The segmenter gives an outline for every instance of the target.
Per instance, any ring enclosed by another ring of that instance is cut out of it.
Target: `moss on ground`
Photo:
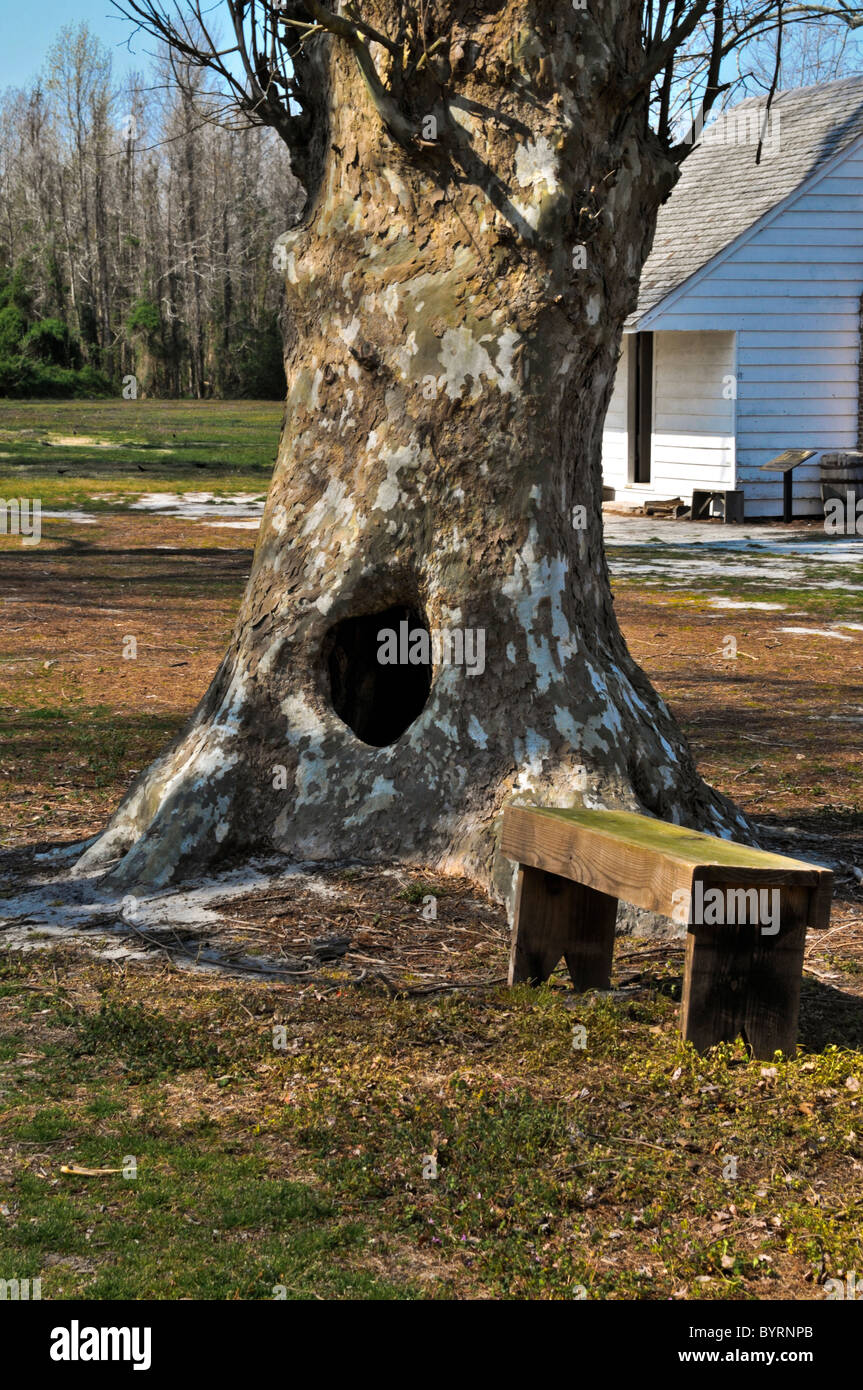
[[[60,955],[5,955],[0,966],[0,1127],[4,1152],[0,1266],[19,1278],[42,1276],[44,1298],[272,1298],[274,1289],[290,1297],[709,1298],[819,1297],[821,1279],[863,1265],[863,1146],[858,1135],[863,1056],[835,1045],[770,1064],[749,1061],[740,1047],[724,1046],[701,1058],[676,1035],[679,974],[653,951],[634,995],[576,997],[561,987],[407,1000],[324,983],[303,995],[289,986],[207,981],[171,970],[98,965],[67,948]],[[137,1177],[64,1175],[62,1167],[120,1167],[134,1157]],[[274,1020],[287,1029],[288,1050],[274,1050]]]

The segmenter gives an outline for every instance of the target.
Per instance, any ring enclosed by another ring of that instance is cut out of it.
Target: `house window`
[[[651,446],[653,407],[653,381],[654,337],[653,332],[641,332],[630,338],[628,378],[628,479],[630,484],[648,484],[651,478]]]

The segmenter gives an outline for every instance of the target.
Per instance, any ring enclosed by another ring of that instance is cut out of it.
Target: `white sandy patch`
[[[213,906],[220,899],[234,899],[262,889],[282,887],[290,882],[327,900],[337,896],[338,890],[318,874],[301,864],[286,866],[284,860],[253,860],[246,866],[218,876],[203,877],[180,889],[174,887],[140,895],[105,893],[98,888],[99,869],[87,877],[68,878],[68,868],[90,841],[39,854],[37,860],[61,871],[50,876],[37,874],[15,896],[0,901],[0,921],[6,946],[23,950],[44,948],[53,938],[77,942],[103,958],[147,959],[161,963],[163,957],[138,936],[171,926],[181,932],[216,930],[222,923],[221,911]],[[199,963],[178,954],[174,963],[181,968],[206,969],[219,957],[199,944],[193,946],[196,956],[201,946]],[[115,914],[116,920],[105,927],[105,914]],[[278,960],[271,963],[278,972]]]
[[[747,525],[715,526],[607,514],[603,517],[605,542],[612,575],[639,579],[647,585],[694,588],[715,580],[758,582],[760,587],[863,591],[863,537],[831,538],[815,532],[796,532],[780,527],[755,527]]]
[[[716,609],[729,610],[784,610],[787,604],[755,601],[750,602],[733,600],[723,597],[717,597],[710,600],[710,606]]]
[[[123,446],[112,441],[101,440],[93,436],[71,436],[51,434],[44,437],[38,442],[52,446],[99,448],[118,448]]]
[[[173,452],[172,448],[155,446],[145,441],[124,439],[116,440],[106,440],[91,436],[72,436],[49,434],[38,439],[39,444],[51,447],[74,448],[78,447],[90,449],[119,450],[136,449],[145,450],[150,454],[158,454],[165,455]],[[202,447],[224,447],[219,445],[207,446],[202,444]]]
[[[262,516],[265,502],[265,494],[240,493],[222,497],[206,492],[189,492],[184,494],[166,493],[149,493],[141,495],[130,507],[134,510],[142,510],[167,516],[193,520],[199,520],[209,517],[228,517],[233,521]]]
[[[776,630],[782,633],[799,636],[814,636],[845,641],[853,641],[853,638],[832,629],[823,629],[800,627],[783,627]]]

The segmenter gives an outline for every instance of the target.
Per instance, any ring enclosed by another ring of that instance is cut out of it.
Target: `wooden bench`
[[[742,1034],[756,1058],[771,1058],[775,1050],[795,1054],[805,930],[828,927],[832,892],[832,872],[815,865],[755,849],[633,813],[512,806],[504,810],[502,852],[519,865],[509,973],[509,983],[546,981],[563,955],[576,990],[609,988],[618,899],[688,924],[680,1032],[700,1050]],[[771,894],[756,903],[778,908],[778,921],[761,911],[753,918],[751,889]]]

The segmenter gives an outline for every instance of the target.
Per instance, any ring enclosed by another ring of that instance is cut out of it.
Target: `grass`
[[[17,746],[19,757],[14,766],[18,783],[27,784],[27,765],[51,757],[60,741],[64,747],[64,755],[88,780],[93,787],[101,788],[115,783],[127,770],[164,745],[175,731],[174,722],[158,716],[144,714],[132,725],[117,722],[114,712],[104,704],[89,705],[80,699],[68,699],[58,707],[31,706],[24,713],[7,711],[0,712],[0,739]]]
[[[863,563],[843,565],[840,571],[835,564],[820,565],[810,557],[793,562],[806,568],[806,585],[795,585],[770,582],[755,576],[710,574],[697,590],[685,579],[688,556],[686,547],[662,547],[662,559],[677,565],[677,573],[672,581],[651,576],[615,574],[612,587],[616,591],[633,593],[648,590],[661,592],[664,602],[687,612],[710,609],[710,599],[723,597],[740,601],[784,604],[785,608],[770,614],[778,622],[840,622],[846,620],[859,621],[863,588]],[[614,563],[626,560],[643,563],[644,549],[614,546]],[[823,545],[828,546],[835,543],[831,538],[823,538]],[[734,610],[725,613],[730,621],[734,616]]]
[[[274,1170],[253,1141],[228,1130],[195,1099],[179,1120],[165,1105],[164,1082],[219,1085],[224,1065],[234,1066],[241,1081],[249,1077],[248,1040],[233,1034],[228,1051],[216,1044],[211,1027],[166,1012],[164,995],[154,1007],[144,1001],[149,989],[133,998],[111,997],[92,1010],[70,1005],[66,986],[43,998],[25,990],[18,958],[6,957],[0,965],[5,1000],[18,1002],[25,1028],[38,1024],[38,1038],[28,1040],[28,1063],[2,1098],[0,1126],[18,1160],[15,1181],[4,1185],[5,1220],[0,1225],[0,1268],[20,1270],[19,1278],[42,1276],[42,1298],[140,1299],[149,1298],[397,1297],[405,1291],[363,1269],[356,1258],[369,1240],[362,1220],[347,1219],[315,1183],[293,1180]],[[128,1173],[91,1178],[59,1172],[65,1166],[126,1167]]]
[[[206,491],[218,496],[239,492],[265,493],[274,463],[283,407],[277,402],[251,402],[137,401],[109,400],[94,401],[4,402],[0,432],[0,497],[39,496],[43,509],[74,508],[97,514],[111,513],[148,492]]]
[[[7,953],[0,961],[5,1020],[0,1117],[8,1173],[3,1198],[10,1218],[0,1224],[0,1270],[8,1277],[42,1277],[44,1298],[272,1298],[278,1296],[340,1298],[621,1298],[767,1298],[817,1290],[817,1280],[861,1265],[861,1055],[833,1045],[770,1065],[749,1061],[740,1047],[724,1046],[701,1058],[678,1038],[674,1013],[680,978],[661,963],[652,989],[636,998],[574,997],[559,987],[430,1000],[396,1000],[357,991],[299,998],[287,987],[193,982],[179,973],[130,966],[121,975],[65,948],[56,987],[46,986],[43,962]],[[279,1017],[304,1043],[296,1055],[273,1052],[272,1019]],[[119,1167],[134,1160],[135,1177],[62,1174],[62,1166]]]
[[[422,882],[417,882],[411,884],[398,895],[404,900],[413,904],[422,903],[427,896],[436,897],[442,896],[442,889],[438,886],[432,885]]]

